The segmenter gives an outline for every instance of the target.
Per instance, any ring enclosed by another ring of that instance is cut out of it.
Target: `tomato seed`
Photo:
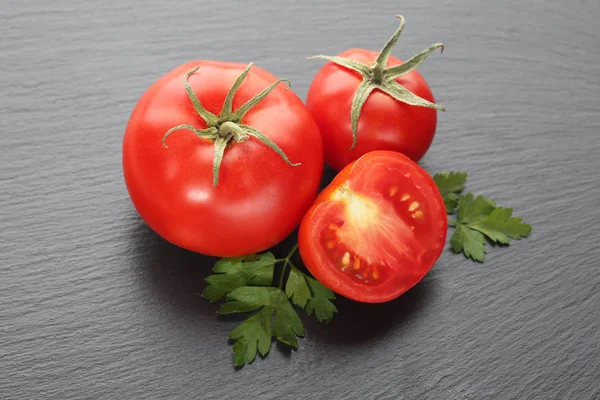
[[[377,268],[374,265],[372,275],[375,280],[379,279],[380,275],[380,274]]]
[[[397,193],[398,189],[396,186],[392,186],[389,191],[389,195],[392,196],[393,196]]]
[[[403,194],[400,200],[403,201],[408,201],[406,200],[410,199],[411,196],[407,193],[406,193],[404,194]]]
[[[412,214],[413,219],[414,218],[421,218],[425,215],[424,214],[422,211],[419,210],[415,212]]]
[[[350,254],[349,252],[345,252],[343,256],[341,261],[343,266],[348,266],[350,262]]]
[[[415,211],[419,206],[420,205],[419,202],[415,201],[414,201],[409,204],[408,210],[411,212]]]

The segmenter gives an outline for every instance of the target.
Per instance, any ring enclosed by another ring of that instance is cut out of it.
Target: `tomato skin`
[[[213,186],[213,144],[211,140],[198,138],[193,132],[184,130],[172,133],[166,140],[167,148],[160,143],[165,133],[174,126],[189,124],[199,129],[206,129],[206,123],[198,116],[184,88],[184,75],[195,67],[201,67],[188,80],[203,106],[212,113],[219,115],[228,91],[247,65],[205,60],[189,62],[174,69],[160,78],[143,94],[133,110],[123,138],[122,157],[125,182],[133,204],[144,221],[163,238],[180,247],[203,254],[220,257],[241,256],[265,250],[280,242],[295,229],[317,194],[324,164],[321,138],[316,124],[301,100],[282,83],[245,115],[241,122],[256,128],[278,145],[296,166],[290,166],[274,151],[253,137],[242,143],[233,143],[226,149],[220,169],[218,186]],[[235,95],[233,105],[234,110],[278,79],[268,72],[254,65]]]
[[[301,222],[298,238],[300,254],[304,263],[313,276],[333,291],[345,297],[359,302],[376,303],[389,301],[400,296],[420,281],[433,266],[440,256],[445,246],[448,226],[445,208],[442,197],[430,175],[417,164],[402,154],[390,151],[372,151],[346,166],[317,197]],[[358,196],[374,207],[372,211],[363,212],[352,222],[348,197]],[[349,267],[343,267],[344,262],[351,267],[358,258],[360,266],[357,270],[362,276],[357,280]],[[348,224],[346,231],[352,233],[359,230],[360,234],[341,234],[342,228]],[[370,282],[366,271],[372,265],[379,266],[377,270],[373,266]],[[330,238],[327,246],[323,245],[323,237]],[[336,241],[336,247],[329,250],[328,245]],[[351,253],[353,258],[344,259],[345,253]],[[413,224],[409,233],[406,224]],[[327,230],[336,228],[333,234]]]
[[[376,89],[370,95],[362,109],[359,121],[356,147],[352,151],[351,105],[357,89],[363,78],[358,72],[342,67],[332,62],[327,62],[318,72],[312,82],[308,92],[306,104],[318,125],[322,134],[325,156],[325,162],[337,171],[368,152],[376,150],[390,150],[403,153],[414,161],[419,161],[427,151],[432,143],[437,125],[437,111],[431,108],[412,106],[394,99],[388,95]],[[394,79],[400,84],[413,93],[431,102],[435,102],[433,95],[426,81],[420,73],[416,70]],[[369,65],[378,57],[378,52],[361,49],[350,49],[338,54],[339,57],[347,58]],[[390,56],[386,67],[391,67],[402,64],[401,60]]]

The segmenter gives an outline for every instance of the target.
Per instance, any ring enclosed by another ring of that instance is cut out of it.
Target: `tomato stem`
[[[371,79],[370,77],[371,82],[377,84],[381,84],[383,81],[383,77],[385,69],[376,61],[377,62],[373,62],[370,66],[371,74]]]
[[[292,248],[288,254],[284,259],[278,260],[284,263],[282,267],[279,281],[278,286],[279,289],[282,289],[285,276],[287,271],[287,267],[289,266],[293,267],[294,265],[291,261],[292,256],[294,255],[298,248],[298,243],[296,243]]]
[[[249,139],[249,135],[238,125],[230,121],[226,121],[221,124],[218,130],[219,134],[219,137],[228,141],[233,137],[237,143],[243,142]]]
[[[229,91],[222,107],[220,115],[216,115],[204,108],[189,82],[189,78],[198,71],[199,67],[195,67],[184,75],[184,88],[197,113],[207,125],[207,129],[201,130],[191,125],[183,124],[169,129],[162,138],[162,146],[168,148],[165,142],[167,137],[172,133],[179,130],[189,130],[195,133],[199,138],[211,140],[214,148],[213,165],[213,185],[217,187],[219,180],[219,172],[225,151],[233,142],[240,143],[247,141],[251,137],[255,138],[276,152],[289,166],[297,166],[301,163],[292,163],[282,149],[265,135],[254,128],[240,123],[247,113],[267,96],[283,81],[290,86],[289,80],[279,79],[243,104],[234,112],[232,108],[234,96],[247,76],[253,64],[251,62],[238,77]]]

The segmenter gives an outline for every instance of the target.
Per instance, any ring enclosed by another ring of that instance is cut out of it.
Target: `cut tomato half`
[[[394,151],[372,151],[345,167],[319,195],[303,219],[299,231],[299,247],[302,259],[313,276],[336,293],[353,300],[370,303],[386,302],[400,296],[423,278],[441,255],[446,241],[447,229],[447,217],[442,197],[430,174],[409,158]]]

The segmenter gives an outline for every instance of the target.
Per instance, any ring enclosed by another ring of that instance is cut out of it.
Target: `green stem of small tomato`
[[[283,285],[283,281],[285,276],[287,267],[289,266],[293,266],[293,264],[291,261],[292,256],[294,255],[298,248],[298,243],[296,243],[285,258],[281,260],[284,263],[282,268],[278,286],[279,289],[282,289]]]

